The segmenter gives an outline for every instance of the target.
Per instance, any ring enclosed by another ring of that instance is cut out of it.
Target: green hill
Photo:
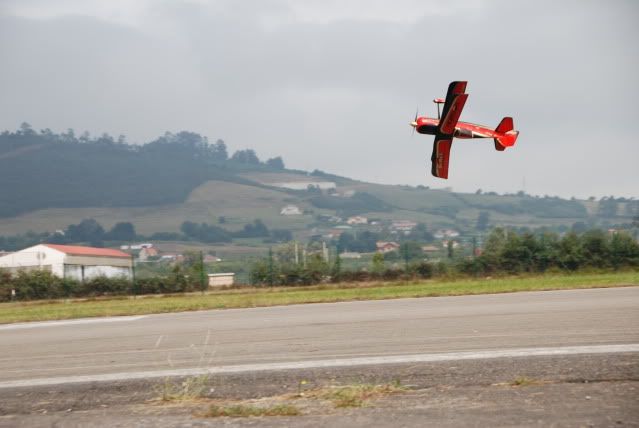
[[[310,173],[285,169],[280,157],[261,162],[252,150],[239,151],[229,156],[222,140],[210,144],[206,138],[191,132],[169,133],[147,144],[139,146],[126,144],[123,138],[76,136],[72,131],[57,135],[49,131],[36,132],[26,125],[16,132],[2,132],[0,138],[0,235],[14,235],[29,231],[42,232],[65,228],[87,218],[94,218],[107,229],[119,222],[132,222],[138,233],[148,235],[158,232],[177,232],[184,221],[219,225],[222,218],[226,229],[234,231],[259,218],[271,229],[288,229],[301,238],[326,232],[338,224],[330,218],[361,214],[383,223],[395,220],[409,220],[426,224],[428,228],[453,227],[463,231],[495,225],[569,227],[577,223],[605,225],[627,222],[639,213],[639,203],[633,200],[607,199],[600,201],[584,201],[524,195],[464,194],[419,187],[370,184],[317,171]],[[298,215],[280,215],[285,205],[296,205],[303,213]]]

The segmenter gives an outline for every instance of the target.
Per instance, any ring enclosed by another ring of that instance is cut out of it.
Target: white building
[[[434,233],[434,237],[437,239],[450,238],[455,238],[461,235],[458,231],[451,229],[440,229]]]
[[[141,250],[147,248],[152,248],[154,244],[150,243],[142,243],[140,244],[123,245],[119,247],[122,250]]]
[[[294,190],[307,190],[309,185],[316,187],[322,190],[335,189],[337,184],[333,182],[307,181],[292,181],[290,182],[264,183],[262,184],[267,184],[271,186],[289,189]]]
[[[368,220],[366,217],[360,216],[352,216],[347,219],[347,224],[352,225],[364,224],[368,224]]]
[[[66,245],[40,244],[0,257],[0,268],[14,272],[20,270],[46,270],[57,276],[81,281],[99,276],[132,278],[132,261],[130,255],[121,251],[113,249]]]
[[[159,253],[157,249],[153,247],[143,247],[140,251],[138,255],[138,259],[141,261],[147,261],[151,258],[155,257],[159,257]]]
[[[400,248],[400,244],[390,241],[391,242],[379,241],[376,244],[377,252],[380,253],[387,253],[389,252],[398,250]]]
[[[217,273],[215,274],[208,274],[208,285],[213,288],[218,287],[233,285],[234,283],[234,279],[235,273]]]
[[[392,223],[391,228],[392,230],[404,232],[408,233],[409,232],[418,225],[417,224],[417,223],[413,221],[405,220],[399,220],[401,221],[396,221]]]
[[[303,213],[302,212],[299,207],[298,207],[294,205],[288,205],[284,207],[283,207],[280,212],[281,215],[300,215]]]

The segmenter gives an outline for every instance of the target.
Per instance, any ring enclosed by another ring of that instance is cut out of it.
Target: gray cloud
[[[145,142],[168,130],[190,129],[226,141],[232,149],[254,147],[262,157],[282,154],[290,167],[320,169],[376,182],[450,186],[463,191],[486,190],[517,191],[525,178],[528,192],[567,196],[614,195],[637,196],[639,150],[633,124],[639,92],[636,18],[639,7],[633,2],[449,2],[406,2],[349,2],[350,8],[339,8],[340,2],[238,1],[138,3],[135,9],[117,1],[109,8],[88,2],[61,2],[57,8],[37,1],[9,2],[0,18],[0,51],[5,65],[0,70],[0,128],[15,128],[25,120],[40,128],[87,130],[128,135],[132,141]],[[419,135],[412,136],[408,125],[417,104],[425,115],[435,114],[432,98],[443,95],[449,80],[468,79],[470,96],[461,119],[495,126],[504,115],[513,115],[521,136],[516,147],[503,153],[495,152],[490,141],[458,141],[453,146],[450,181],[442,181],[428,176],[432,138]]]

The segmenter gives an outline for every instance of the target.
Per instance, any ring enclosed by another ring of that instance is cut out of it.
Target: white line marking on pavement
[[[189,376],[208,374],[219,374],[268,371],[323,368],[410,363],[425,363],[466,360],[546,356],[557,356],[587,354],[602,354],[639,352],[639,344],[621,344],[619,345],[602,345],[512,349],[426,354],[387,356],[302,361],[205,367],[151,371],[87,375],[7,381],[0,383],[0,389],[18,387],[46,386],[76,383],[117,381],[126,380]]]
[[[138,320],[146,317],[146,315],[142,315],[138,316],[124,316],[110,317],[90,318],[86,318],[70,320],[63,320],[51,321],[37,322],[19,323],[3,325],[0,325],[0,330],[28,329],[42,327],[54,327],[67,325],[90,324],[132,321]]]

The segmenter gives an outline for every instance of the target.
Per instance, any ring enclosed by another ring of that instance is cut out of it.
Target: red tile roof
[[[129,258],[132,257],[128,254],[119,250],[112,249],[106,248],[100,248],[80,246],[65,245],[49,244],[43,244],[46,246],[51,248],[65,253],[71,255],[87,256],[104,257],[108,257]]]

